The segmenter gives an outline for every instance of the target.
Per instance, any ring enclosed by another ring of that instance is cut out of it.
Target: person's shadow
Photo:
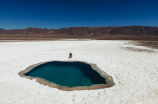
[[[69,63],[71,67],[73,62],[72,63],[71,60]]]

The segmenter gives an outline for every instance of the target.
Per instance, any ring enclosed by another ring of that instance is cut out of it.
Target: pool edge
[[[89,86],[75,87],[71,87],[61,86],[52,82],[50,82],[44,79],[36,77],[26,76],[25,74],[32,70],[33,68],[39,65],[49,62],[53,62],[54,61],[41,62],[30,66],[23,70],[18,73],[20,75],[18,76],[24,77],[31,80],[34,79],[36,79],[37,82],[44,85],[54,88],[56,88],[60,90],[68,91],[79,90],[93,90],[107,88],[111,87],[115,84],[113,80],[112,76],[108,75],[105,71],[101,70],[97,65],[93,63],[89,63],[85,61],[72,61],[71,59],[71,62],[82,62],[88,64],[92,67],[92,69],[98,72],[101,76],[105,78],[104,76],[108,77],[106,78],[108,79],[105,79],[108,84],[97,84]],[[69,62],[67,61],[61,61],[64,62]]]

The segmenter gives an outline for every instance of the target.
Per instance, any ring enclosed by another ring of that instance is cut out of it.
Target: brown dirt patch
[[[132,44],[140,46],[144,46],[155,49],[158,49],[158,41],[136,41]]]

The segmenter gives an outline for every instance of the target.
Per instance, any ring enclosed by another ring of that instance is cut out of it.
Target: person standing
[[[72,58],[72,53],[70,51],[69,58]]]

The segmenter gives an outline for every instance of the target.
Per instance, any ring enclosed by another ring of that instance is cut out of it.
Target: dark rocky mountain
[[[24,29],[12,29],[8,30],[0,28],[0,34],[59,34],[75,36],[96,36],[113,35],[144,35],[142,36],[151,35],[158,36],[158,27],[142,26],[121,26],[119,27],[72,27],[68,28],[54,29],[49,29],[43,28],[45,29],[37,28],[32,28],[32,27]]]
[[[158,35],[158,27],[141,26],[140,26],[126,26],[122,27],[77,27],[63,28],[55,30],[54,33],[59,34],[78,35],[76,36],[85,35],[99,36],[104,35]]]
[[[13,29],[7,30],[0,28],[0,34],[45,34],[54,33],[52,32],[56,29],[47,29],[43,28],[45,29],[38,28],[34,28],[30,27],[31,28],[21,29]]]

